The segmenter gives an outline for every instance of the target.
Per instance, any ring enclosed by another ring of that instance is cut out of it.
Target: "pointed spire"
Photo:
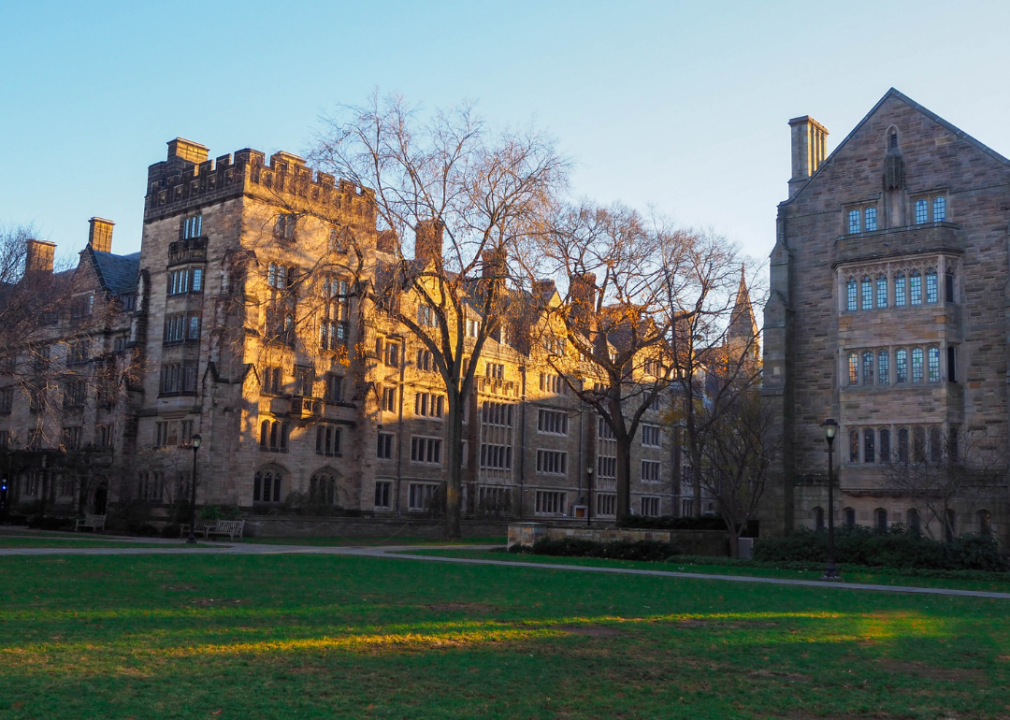
[[[745,265],[741,262],[741,271],[740,282],[728,329],[727,336],[731,344],[740,344],[751,347],[751,352],[757,354],[757,344],[755,340],[759,334],[759,330],[753,310],[745,277]]]

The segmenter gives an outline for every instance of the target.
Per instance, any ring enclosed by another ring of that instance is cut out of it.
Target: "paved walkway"
[[[850,590],[1010,600],[1010,593],[952,589],[791,579],[607,567],[468,558],[412,554],[419,546],[310,546],[223,542],[219,545],[192,547],[171,539],[106,536],[79,536],[70,538],[39,532],[17,534],[2,532],[0,537],[28,537],[32,538],[98,540],[164,545],[166,547],[64,548],[0,548],[0,556],[113,555],[272,554],[312,554],[362,556],[394,560],[531,568],[542,570],[601,573],[663,577],[682,579]],[[439,546],[420,546],[426,549],[456,549],[487,550],[500,546],[484,545],[443,545]]]

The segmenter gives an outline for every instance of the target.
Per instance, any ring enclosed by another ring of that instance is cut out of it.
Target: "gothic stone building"
[[[798,527],[823,525],[827,506],[825,418],[841,424],[835,446],[837,462],[836,523],[885,527],[898,522],[940,537],[968,532],[997,533],[1004,542],[1008,534],[1005,471],[1008,441],[1007,371],[1010,196],[1010,161],[897,91],[891,89],[829,156],[825,150],[826,129],[808,116],[791,120],[792,168],[788,199],[779,205],[776,244],[771,255],[771,297],[765,309],[764,400],[773,411],[783,445],[762,527],[779,533]]]
[[[150,503],[157,514],[189,494],[192,436],[199,433],[197,503],[238,506],[248,512],[272,512],[293,504],[329,505],[366,514],[403,516],[427,512],[445,474],[444,399],[440,378],[427,351],[362,291],[398,262],[390,234],[377,232],[371,192],[306,167],[302,158],[281,151],[269,158],[249,148],[210,161],[206,147],[178,138],[168,143],[168,158],[149,167],[140,255],[121,256],[111,253],[111,223],[99,221],[77,271],[88,293],[115,310],[99,323],[53,328],[52,348],[75,348],[72,367],[84,376],[111,358],[120,380],[116,402],[103,401],[82,385],[79,411],[43,419],[14,393],[13,410],[0,425],[50,427],[36,436],[38,450],[54,457],[14,476],[15,502],[28,503],[44,496],[56,506],[97,507],[96,498]],[[465,511],[473,515],[572,516],[587,505],[593,517],[614,518],[616,446],[604,423],[578,401],[518,327],[486,344],[465,422]],[[675,452],[656,411],[634,444],[632,507],[649,516],[675,513]],[[86,493],[70,484],[32,480],[53,473],[67,450],[67,427],[79,447],[108,446],[116,461]],[[85,335],[96,338],[85,351],[76,340]]]

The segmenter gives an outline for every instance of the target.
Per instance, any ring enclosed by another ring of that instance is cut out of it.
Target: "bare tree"
[[[744,389],[725,400],[726,405],[714,411],[704,452],[705,469],[702,475],[702,485],[708,496],[714,499],[718,512],[732,535],[731,554],[737,556],[740,535],[755,516],[767,482],[768,469],[777,449],[772,443],[772,417],[768,409],[762,408],[759,388],[748,384]]]
[[[373,189],[380,231],[392,236],[383,248],[393,259],[387,267],[377,269],[374,301],[430,351],[447,392],[446,430],[448,471],[446,491],[446,536],[460,536],[462,469],[462,423],[464,407],[473,390],[478,361],[489,337],[500,340],[504,314],[515,298],[506,287],[511,248],[538,223],[554,192],[564,184],[566,165],[549,138],[534,130],[491,131],[470,105],[425,117],[398,97],[381,100],[375,95],[368,106],[345,108],[339,117],[328,119],[313,156],[317,164],[362,187]],[[414,236],[412,257],[406,253],[409,236]]]
[[[884,460],[884,475],[890,487],[900,490],[902,494],[926,508],[925,531],[934,540],[933,527],[941,528],[943,537],[950,539],[955,534],[952,519],[955,505],[981,505],[990,502],[1006,502],[1008,458],[1005,444],[988,434],[985,428],[971,429],[961,437],[953,430],[945,438],[938,426],[928,432],[922,425],[911,429],[899,430],[896,448],[890,448]],[[860,442],[858,433],[855,442]]]

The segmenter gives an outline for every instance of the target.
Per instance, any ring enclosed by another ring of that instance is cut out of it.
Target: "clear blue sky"
[[[147,165],[165,158],[166,140],[180,136],[208,145],[213,157],[247,147],[305,153],[321,115],[341,103],[362,103],[372,91],[398,92],[431,108],[473,98],[493,123],[535,122],[552,133],[574,162],[573,192],[605,202],[619,200],[643,209],[651,205],[685,225],[711,227],[762,260],[774,242],[775,205],[785,197],[789,169],[788,118],[809,114],[828,127],[830,151],[892,85],[1005,155],[1010,155],[1010,2],[589,2],[383,2],[89,2],[11,1],[3,5],[4,42],[0,46],[0,223],[33,223],[65,252],[80,250],[86,243],[88,218],[96,214],[116,221],[115,252],[139,250]]]

